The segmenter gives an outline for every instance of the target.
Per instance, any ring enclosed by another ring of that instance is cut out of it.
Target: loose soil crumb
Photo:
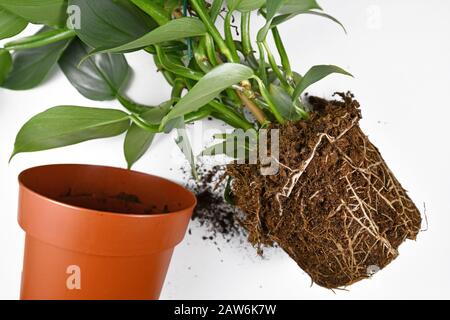
[[[379,152],[359,127],[361,116],[358,103],[351,94],[339,94],[343,101],[329,101],[313,97],[308,98],[314,110],[309,120],[290,123],[280,128],[280,171],[278,175],[266,176],[260,175],[259,165],[229,165],[226,172],[234,178],[232,188],[238,207],[246,214],[242,224],[249,233],[249,241],[256,246],[277,244],[289,254],[311,277],[314,282],[326,288],[338,288],[350,285],[371,275],[373,271],[382,269],[398,256],[398,247],[407,239],[415,239],[420,229],[421,219],[419,211],[388,167]]]

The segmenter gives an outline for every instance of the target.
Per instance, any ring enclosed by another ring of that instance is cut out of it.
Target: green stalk
[[[117,98],[120,103],[129,111],[136,114],[140,114],[144,112],[149,110],[149,107],[147,106],[142,105],[135,102],[131,101],[127,98],[119,94]]]
[[[203,22],[208,31],[211,35],[218,46],[219,50],[224,54],[228,61],[231,62],[239,63],[239,60],[235,60],[230,50],[227,45],[222,36],[216,27],[213,21],[210,17],[204,4],[204,0],[191,0],[191,4],[197,14]]]
[[[225,114],[220,113],[216,112],[214,112],[210,115],[216,119],[220,120],[234,128],[238,129],[249,130],[243,128],[231,118]]]
[[[213,66],[218,66],[219,64],[219,62],[217,58],[217,55],[214,43],[214,41],[211,36],[210,34],[206,34],[205,37],[205,45],[208,58],[210,62]]]
[[[175,81],[175,75],[168,71],[164,69],[157,55],[155,54],[153,54],[153,56],[154,62],[158,70],[159,71],[161,72],[168,83],[172,86],[174,85]]]
[[[156,1],[148,0],[131,0],[132,4],[133,3],[142,10],[154,19],[159,25],[163,25],[169,22],[170,20],[170,13],[166,12],[163,7],[159,6],[158,4],[154,3]]]
[[[197,64],[204,73],[208,73],[212,68],[212,65],[210,64],[208,56],[206,50],[205,37],[203,37],[194,47],[194,57]]]
[[[251,12],[243,12],[241,18],[241,26],[242,40],[243,52],[246,57],[250,55],[254,52],[252,46],[250,36],[250,28]]]
[[[64,40],[73,39],[76,35],[75,30],[65,29],[58,29],[41,33],[6,43],[4,47],[7,50],[12,51],[16,51],[37,48]]]
[[[184,80],[180,78],[176,78],[175,81],[172,91],[171,95],[172,99],[176,98],[180,98],[184,89],[185,89],[186,85]]]
[[[241,128],[245,130],[253,129],[253,125],[244,118],[239,114],[232,109],[227,107],[224,105],[216,101],[213,101],[208,104],[215,110],[216,117],[226,122],[236,128]],[[220,117],[223,116],[223,118]]]
[[[180,64],[173,63],[167,56],[163,51],[159,45],[155,45],[155,47],[157,54],[158,58],[162,68],[175,74],[182,77],[187,78],[198,81],[199,80],[203,77],[203,74],[199,72],[195,71],[183,66]]]
[[[232,88],[227,88],[225,92],[226,92],[227,95],[235,105],[240,106],[242,105],[241,100],[235,90],[231,89]]]
[[[133,123],[135,124],[142,129],[148,132],[154,133],[158,133],[162,132],[159,127],[159,125],[152,124],[148,123],[145,119],[142,119],[139,115],[133,114],[129,115],[129,116]],[[190,123],[201,120],[211,115],[212,111],[213,110],[209,107],[204,107],[197,111],[189,113],[190,114],[185,115],[184,120],[185,124]]]
[[[202,40],[201,38],[201,42],[204,42],[207,57],[212,66],[216,66],[220,64],[217,58],[213,40],[211,37],[211,35],[207,34]],[[239,96],[237,95],[235,91],[229,88],[226,91],[226,92],[228,96],[235,104],[239,105],[241,104]]]
[[[212,113],[212,109],[208,106],[202,108],[197,111],[186,114],[184,118],[185,119],[185,123],[190,123],[205,119],[205,118],[209,117]]]
[[[272,69],[277,77],[280,81],[284,88],[288,90],[289,94],[293,95],[293,90],[294,89],[290,88],[289,84],[285,78],[284,74],[283,73],[278,66],[274,57],[266,41],[264,41],[263,44],[265,49],[267,53],[268,59]]]
[[[214,0],[214,1],[211,8],[210,13],[211,20],[214,22],[216,21],[221,11],[223,6],[224,0]]]
[[[260,89],[261,94],[265,100],[270,110],[275,117],[277,121],[281,124],[285,124],[285,120],[281,114],[278,110],[271,96],[262,80],[258,77],[254,75],[254,79],[258,82]]]
[[[233,37],[232,30],[232,21],[233,13],[232,11],[228,11],[225,18],[225,24],[224,26],[226,43],[231,52],[232,57],[234,62],[235,61],[240,61],[240,60]]]
[[[266,67],[265,54],[264,48],[262,43],[258,42],[257,45],[258,45],[259,55],[259,70],[258,72],[260,77],[264,83],[268,83],[268,80]]]
[[[273,27],[275,28],[272,28],[272,32],[277,49],[281,58],[283,68],[290,82],[294,78],[289,58],[288,56],[284,45],[278,30],[277,27]]]
[[[129,116],[133,123],[135,124],[142,129],[149,132],[154,133],[160,133],[161,131],[159,127],[159,125],[150,124],[141,118],[137,115],[133,114],[129,115]]]

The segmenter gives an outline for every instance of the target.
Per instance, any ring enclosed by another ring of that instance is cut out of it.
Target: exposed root
[[[282,191],[277,193],[275,197],[279,205],[279,213],[281,217],[283,214],[283,210],[281,202],[279,197],[289,198],[298,181],[306,170],[311,162],[317,154],[317,150],[322,143],[324,138],[328,139],[329,143],[334,143],[343,137],[349,130],[353,128],[355,124],[359,121],[359,118],[354,118],[351,125],[347,128],[337,137],[330,137],[327,133],[323,133],[319,134],[319,138],[312,151],[311,154],[303,163],[298,169],[294,170],[276,160],[278,164],[287,169],[291,172],[285,185],[283,186]]]

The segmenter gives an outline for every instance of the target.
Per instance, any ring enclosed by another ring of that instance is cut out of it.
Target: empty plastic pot
[[[183,240],[196,202],[195,196],[184,188],[165,179],[141,173],[116,168],[86,165],[49,165],[26,170],[19,177],[20,186],[19,201],[19,223],[26,235],[21,294],[22,299],[92,300],[103,299],[159,299],[174,247]]]

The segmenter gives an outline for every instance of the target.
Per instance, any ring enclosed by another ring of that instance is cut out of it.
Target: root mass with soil
[[[407,239],[414,240],[420,230],[421,214],[386,164],[378,150],[369,140],[359,127],[361,116],[358,102],[349,94],[339,94],[343,101],[329,101],[310,96],[309,101],[314,110],[309,120],[290,123],[284,126],[277,126],[280,130],[280,171],[277,175],[267,176],[260,175],[259,165],[228,165],[227,174],[233,177],[232,189],[237,205],[246,214],[242,224],[248,232],[250,242],[257,246],[278,244],[309,274],[314,282],[326,288],[341,288],[368,277],[374,268],[382,269],[398,256],[398,247]]]

